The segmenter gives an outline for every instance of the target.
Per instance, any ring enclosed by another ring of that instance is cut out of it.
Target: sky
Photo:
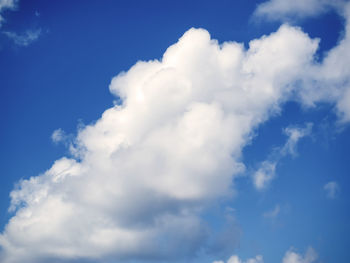
[[[345,0],[263,0],[119,1],[90,1],[0,0],[0,107],[2,127],[0,131],[0,263],[114,263],[118,262],[143,263],[171,262],[208,263],[333,263],[347,262],[350,236],[350,66],[350,2]]]

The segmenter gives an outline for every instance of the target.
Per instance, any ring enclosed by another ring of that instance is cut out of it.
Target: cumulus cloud
[[[41,29],[38,29],[34,30],[30,30],[24,31],[26,32],[22,34],[18,34],[14,32],[4,31],[6,32],[2,32],[17,45],[20,46],[27,46],[37,40],[41,34]]]
[[[288,20],[296,18],[300,18],[316,16],[320,14],[324,13],[328,11],[332,8],[340,9],[345,5],[346,1],[342,0],[292,0],[294,1],[286,0],[269,0],[258,5],[257,9],[255,11],[254,15],[257,17],[262,17],[271,20]]]
[[[18,0],[0,0],[0,28],[5,20],[3,16],[4,11],[9,10],[14,10],[17,6]]]
[[[3,249],[2,262],[36,262],[41,258],[106,258],[110,256],[118,258],[157,258],[189,256],[203,246],[206,231],[199,214],[213,199],[230,195],[235,176],[245,169],[240,159],[242,149],[250,139],[252,131],[270,116],[279,112],[279,104],[286,100],[293,87],[293,83],[304,67],[312,61],[318,44],[299,29],[284,25],[276,33],[251,41],[247,51],[242,44],[231,42],[219,44],[204,29],[191,29],[182,36],[177,43],[168,48],[160,61],[137,62],[129,71],[120,74],[111,81],[110,91],[123,99],[122,105],[107,109],[96,123],[87,126],[79,131],[73,151],[77,159],[65,158],[57,160],[51,168],[42,175],[23,180],[11,194],[11,207],[15,212],[0,238],[0,243]]]
[[[339,184],[338,183],[334,181],[331,181],[326,184],[325,183],[324,187],[323,187],[326,192],[327,198],[331,199],[335,199],[339,194],[340,190]]]
[[[310,247],[310,249],[309,247],[304,255],[302,255],[297,253],[291,249],[288,251],[286,253],[282,261],[282,263],[312,263],[316,261],[318,256],[314,249]]]
[[[161,60],[141,61],[112,79],[109,90],[121,99],[123,103],[106,110],[95,123],[80,129],[71,150],[74,157],[64,157],[54,162],[51,168],[42,174],[22,181],[11,193],[11,209],[14,213],[0,236],[1,263],[38,262],[43,259],[94,259],[103,262],[112,257],[116,259],[160,259],[188,257],[193,255],[204,245],[209,232],[200,216],[201,212],[214,200],[231,195],[235,179],[244,169],[241,159],[242,149],[250,140],[255,129],[270,117],[279,113],[281,105],[297,93],[304,104],[313,105],[320,101],[334,102],[342,119],[346,120],[348,101],[341,102],[349,78],[348,57],[348,33],[341,43],[330,52],[324,62],[318,64],[313,60],[320,40],[312,39],[299,28],[283,25],[276,32],[251,41],[247,50],[243,44],[233,42],[217,43],[205,29],[190,29],[173,45],[167,49]],[[290,144],[284,148],[287,153],[295,152],[295,145],[303,133],[289,130]],[[265,170],[274,171],[272,162]],[[318,84],[318,94],[311,82]],[[334,63],[337,58],[341,59],[340,63]]]
[[[252,177],[254,185],[256,189],[261,190],[266,189],[270,182],[275,178],[276,174],[276,167],[279,161],[284,157],[288,155],[295,156],[297,155],[296,146],[300,139],[311,134],[313,123],[306,123],[305,126],[306,127],[290,126],[282,130],[288,137],[286,143],[281,147],[277,147],[273,150],[268,159],[260,163],[259,168],[254,172]]]

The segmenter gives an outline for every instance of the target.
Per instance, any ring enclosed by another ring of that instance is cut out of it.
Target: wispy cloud
[[[310,135],[312,130],[313,124],[311,123],[307,123],[306,122],[305,127],[296,127],[290,126],[284,129],[283,131],[288,137],[287,141],[280,151],[281,155],[284,156],[288,154],[295,156],[297,155],[297,144],[301,138],[305,137]]]
[[[295,157],[297,154],[297,144],[300,139],[311,134],[313,123],[306,123],[304,127],[290,126],[284,129],[283,128],[283,133],[288,136],[286,143],[282,147],[278,147],[273,150],[269,157],[265,161],[261,162],[258,169],[254,172],[252,177],[254,185],[258,190],[262,190],[266,188],[269,184],[271,180],[275,178],[276,174],[276,167],[279,161],[284,157],[288,155]]]
[[[18,0],[0,0],[0,28],[5,20],[3,16],[3,12],[6,10],[14,10],[17,6]]]
[[[280,206],[277,204],[274,208],[273,210],[268,211],[263,214],[263,217],[272,219],[277,217],[279,215],[280,211]]]
[[[260,17],[265,18],[269,20],[285,20],[298,19],[307,17],[316,16],[320,14],[328,11],[332,8],[336,8],[339,9],[345,5],[346,1],[342,0],[292,0],[294,1],[286,0],[269,0],[258,5],[257,9],[255,10],[254,17]]]
[[[40,29],[37,29],[33,30],[28,30],[26,31],[22,34],[18,34],[14,32],[4,31],[3,33],[17,45],[20,46],[27,46],[29,45],[38,39],[41,34],[42,30]]]
[[[334,181],[331,181],[326,184],[325,183],[324,187],[323,187],[326,192],[327,198],[332,199],[334,199],[339,195],[340,191],[340,187],[338,183]]]

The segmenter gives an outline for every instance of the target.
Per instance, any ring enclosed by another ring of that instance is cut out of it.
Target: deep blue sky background
[[[63,145],[54,145],[50,137],[54,129],[61,128],[68,133],[75,133],[80,122],[87,124],[99,118],[101,113],[113,104],[114,97],[109,93],[108,86],[112,77],[133,65],[136,61],[160,58],[168,46],[174,43],[189,27],[202,27],[208,30],[214,38],[220,41],[236,41],[248,44],[249,40],[274,31],[279,27],[280,23],[263,22],[255,23],[251,16],[259,1],[246,0],[228,1],[224,0],[216,1],[59,1],[32,0],[20,2],[17,11],[5,13],[6,23],[1,30],[23,32],[28,29],[41,28],[42,32],[38,40],[26,47],[18,47],[4,35],[0,34],[0,108],[1,116],[0,143],[0,225],[2,229],[11,215],[7,211],[10,201],[8,195],[18,180],[38,175],[50,167],[53,161],[67,153]],[[332,105],[323,105],[315,109],[302,110],[298,104],[290,102],[283,109],[282,113],[261,126],[252,144],[245,149],[243,157],[249,171],[266,158],[274,147],[282,145],[287,137],[280,131],[289,124],[302,125],[306,122],[314,122],[313,135],[302,140],[298,146],[298,157],[285,157],[276,168],[278,176],[269,189],[261,193],[256,191],[247,176],[239,179],[237,198],[221,203],[210,223],[219,228],[226,205],[232,207],[241,232],[239,248],[229,253],[238,253],[244,258],[262,253],[266,262],[278,263],[289,246],[293,246],[302,251],[309,246],[314,247],[324,262],[346,262],[350,239],[349,180],[350,160],[350,130],[348,126],[338,126]],[[318,17],[294,22],[312,37],[321,37],[319,57],[336,44],[343,28],[343,20],[331,12]],[[341,189],[340,195],[334,200],[328,200],[322,186],[329,181],[337,181]],[[278,204],[282,208],[279,216],[272,220],[262,217],[263,213],[272,209]]]

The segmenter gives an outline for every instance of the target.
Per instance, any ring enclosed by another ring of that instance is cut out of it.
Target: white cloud
[[[324,185],[324,190],[326,191],[327,197],[327,198],[331,199],[335,199],[339,194],[340,188],[338,183],[334,181],[331,181]]]
[[[34,29],[26,30],[24,33],[20,34],[10,31],[4,31],[0,32],[5,35],[11,40],[18,46],[27,46],[38,39],[41,34],[41,30],[40,28],[38,29]],[[12,10],[16,9],[18,4],[19,0],[0,0],[0,29],[5,20],[3,16],[4,11],[8,10]],[[35,14],[37,15],[37,11]]]
[[[314,249],[310,247],[311,248],[308,248],[305,254],[306,255],[302,255],[297,253],[292,249],[289,249],[285,254],[282,260],[282,263],[314,263],[318,256]],[[237,255],[233,255],[225,262],[228,263],[264,263],[263,258],[260,254],[254,258],[247,259],[246,261],[242,261]],[[223,261],[213,261],[213,263],[226,263]]]
[[[287,141],[281,150],[281,154],[284,156],[288,154],[295,156],[297,155],[296,146],[300,139],[311,134],[313,124],[311,123],[307,123],[304,128],[300,127],[294,127],[290,126],[284,129],[284,133],[288,136],[288,140]]]
[[[18,0],[0,0],[0,28],[5,20],[3,16],[3,12],[7,10],[14,10],[17,6]]]
[[[259,169],[253,174],[253,178],[254,186],[257,188],[255,189],[261,190],[265,189],[273,178],[275,177],[275,173],[276,167],[277,162],[265,161],[263,161],[260,165]]]
[[[287,155],[297,156],[296,146],[300,139],[311,134],[313,123],[306,123],[305,127],[289,126],[282,131],[288,136],[286,143],[281,147],[275,148],[268,158],[264,161],[260,163],[259,168],[253,173],[252,177],[254,185],[256,189],[261,190],[266,189],[270,182],[275,178],[276,174],[276,167],[279,161]]]
[[[58,159],[52,167],[42,175],[22,181],[17,189],[11,193],[12,208],[18,208],[0,237],[0,243],[3,248],[2,262],[36,262],[41,258],[105,258],[111,256],[118,258],[150,258],[183,257],[194,253],[205,243],[205,232],[199,214],[211,200],[230,195],[234,178],[244,167],[240,160],[242,148],[249,142],[252,131],[272,114],[278,112],[280,103],[286,100],[293,86],[293,81],[312,60],[319,41],[311,39],[299,29],[283,25],[276,33],[251,41],[249,50],[245,50],[242,44],[230,42],[219,45],[204,29],[191,29],[174,45],[168,48],[161,61],[139,62],[127,72],[120,74],[111,81],[110,90],[123,98],[123,105],[107,109],[96,123],[85,127],[78,133],[74,153],[79,156],[79,161],[67,158]]]
[[[263,215],[263,217],[267,218],[271,218],[272,219],[277,217],[280,212],[280,206],[277,204],[274,208],[273,210],[265,212]]]
[[[347,65],[348,49],[347,38],[331,51],[323,64],[315,64],[314,57],[319,40],[310,38],[298,28],[282,25],[278,31],[250,42],[248,51],[242,44],[234,42],[219,44],[204,29],[189,29],[177,43],[168,48],[162,59],[137,63],[129,70],[120,74],[111,81],[110,91],[122,98],[123,104],[106,110],[98,121],[81,129],[78,133],[72,153],[78,158],[63,158],[56,161],[50,169],[41,175],[20,182],[18,187],[11,194],[11,208],[15,213],[0,236],[0,244],[2,248],[1,261],[5,263],[34,262],[47,258],[74,259],[98,259],[103,263],[105,258],[129,259],[183,257],[195,254],[205,243],[207,232],[199,215],[213,200],[231,195],[235,177],[245,169],[240,160],[243,147],[249,142],[254,130],[271,116],[279,113],[279,106],[297,91],[304,104],[313,104],[323,100],[337,104],[339,112],[348,113],[337,103],[344,93],[345,81],[349,78]],[[308,84],[312,81],[322,84],[322,94],[326,94],[331,86],[332,96],[317,97],[314,86]],[[291,139],[288,153],[293,152],[301,134],[290,132]],[[337,57],[341,58],[336,71],[330,66]],[[271,175],[263,175],[261,181],[265,182]],[[300,87],[300,81],[306,84]]]
[[[307,104],[323,101],[328,102],[335,102],[339,117],[342,122],[350,122],[350,67],[349,69],[350,58],[350,2],[342,9],[342,12],[346,21],[344,33],[344,37],[336,47],[329,51],[323,63],[316,66],[314,70],[312,78],[317,79],[317,81],[308,80],[307,86],[306,84],[304,91],[301,91],[301,96]],[[311,85],[313,81],[315,85]]]
[[[13,41],[16,45],[21,46],[27,46],[38,39],[41,34],[41,29],[37,29],[35,30],[28,30],[23,34],[18,34],[14,32],[12,32],[6,31],[2,33],[4,34]]]
[[[64,139],[65,141],[66,136],[65,132],[61,129],[59,129],[61,128],[57,129],[52,133],[51,138],[54,143],[58,143],[63,141]]]
[[[292,1],[286,0],[270,0],[259,5],[255,11],[255,16],[264,17],[273,20],[281,20],[290,19],[294,17],[301,18],[311,16],[315,16],[333,9],[345,18],[345,24],[344,37],[337,46],[330,50],[326,55],[322,63],[315,63],[308,68],[305,68],[305,72],[299,76],[301,83],[298,94],[305,106],[315,106],[315,103],[322,102],[335,103],[337,112],[340,118],[340,122],[350,122],[350,71],[349,67],[350,59],[350,5],[349,1],[339,0],[311,0],[307,1],[301,0],[296,0]]]
[[[300,254],[297,253],[291,249],[288,251],[286,253],[283,259],[282,263],[311,263],[315,262],[318,256],[314,249],[310,247],[306,252],[304,256]]]
[[[292,0],[294,1],[286,0],[269,0],[258,5],[257,9],[255,11],[254,15],[259,17],[263,17],[272,20],[288,20],[296,18],[300,18],[316,16],[330,10],[330,8],[335,8],[339,9],[345,5],[346,1],[342,0]]]
[[[263,257],[260,255],[259,255],[254,258],[247,259],[246,261],[242,261],[237,255],[232,255],[227,261],[227,263],[263,263]],[[226,263],[223,261],[215,261],[212,263]]]

